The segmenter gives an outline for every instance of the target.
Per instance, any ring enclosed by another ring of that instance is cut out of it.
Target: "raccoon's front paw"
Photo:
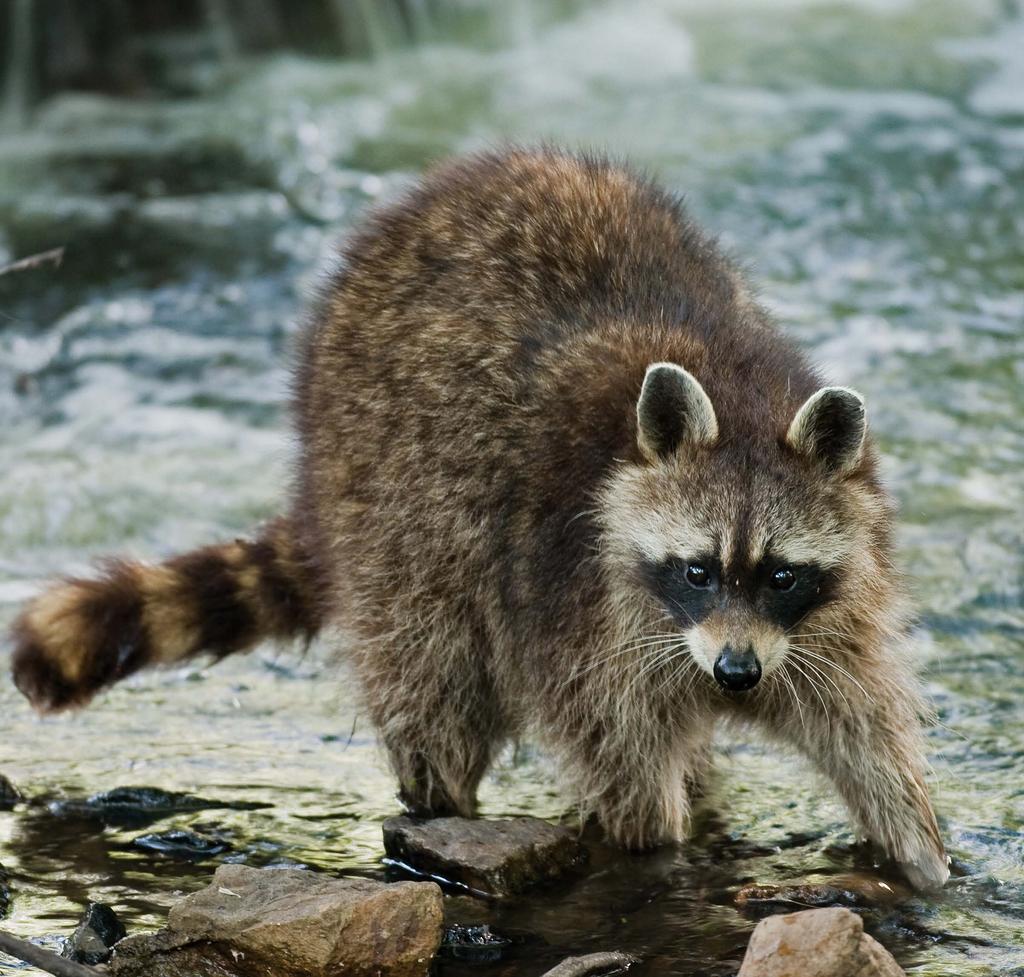
[[[899,866],[915,890],[922,892],[936,892],[942,889],[949,878],[949,872],[948,857],[943,853],[931,851],[927,851],[910,861],[901,862]]]

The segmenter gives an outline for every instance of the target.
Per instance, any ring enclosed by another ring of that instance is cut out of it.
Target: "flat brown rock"
[[[385,849],[389,858],[419,873],[463,885],[479,893],[498,895],[517,893],[537,884],[557,879],[577,868],[586,860],[586,852],[573,830],[528,817],[499,820],[452,818],[421,820],[408,817],[397,817],[386,820],[383,827]]]
[[[254,869],[241,865],[221,865],[210,886],[183,899],[171,909],[167,929],[153,936],[131,938],[118,945],[110,970],[118,977],[158,977],[162,974],[199,977],[425,977],[442,934],[442,893],[434,883],[383,883],[359,879],[337,879],[301,870]]]
[[[888,951],[863,931],[863,922],[859,916],[844,908],[825,908],[766,918],[759,923],[751,937],[738,977],[907,977]]]

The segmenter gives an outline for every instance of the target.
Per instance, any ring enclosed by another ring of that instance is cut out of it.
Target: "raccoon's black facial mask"
[[[835,573],[812,563],[796,565],[786,565],[764,560],[758,573],[760,584],[757,589],[754,605],[759,615],[772,621],[785,631],[789,630],[814,609],[833,598],[836,581]]]
[[[659,563],[644,560],[641,566],[641,574],[647,587],[676,619],[685,625],[698,624],[719,606],[721,593],[721,566],[716,557],[709,555],[689,560],[677,557],[671,557]]]
[[[723,573],[720,561],[711,554],[690,559],[672,557],[660,562],[644,561],[641,565],[641,576],[647,588],[684,627],[701,623],[709,614],[733,602],[745,602],[759,617],[769,620],[784,631],[792,628],[806,615],[832,598],[836,584],[835,573],[814,564],[786,565],[768,558],[755,569]]]

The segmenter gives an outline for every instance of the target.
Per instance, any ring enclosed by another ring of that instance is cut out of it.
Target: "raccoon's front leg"
[[[876,713],[865,722],[838,722],[833,747],[826,746],[819,761],[831,777],[862,830],[898,862],[915,889],[928,890],[941,888],[949,878],[948,863],[924,777],[926,762],[916,734],[917,716],[906,716],[903,720],[913,732],[889,715]]]
[[[823,693],[824,704],[805,688],[803,722],[791,714],[779,732],[801,749],[832,780],[861,830],[897,861],[914,887],[925,891],[941,888],[949,877],[948,863],[924,778],[926,767],[918,712],[920,704],[916,693],[893,684],[891,675],[886,682],[874,682],[865,674],[855,688],[836,675],[837,688],[842,689],[846,702],[841,704]]]

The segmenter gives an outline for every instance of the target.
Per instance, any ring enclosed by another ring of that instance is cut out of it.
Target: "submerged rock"
[[[78,926],[64,948],[62,956],[79,963],[94,965],[106,962],[110,957],[113,946],[126,937],[126,929],[111,907],[102,903],[90,903]]]
[[[825,908],[766,918],[759,923],[751,937],[738,977],[905,977],[904,972],[885,948],[863,931],[863,923],[860,917],[846,908]]]
[[[153,936],[131,937],[119,944],[111,963],[111,974],[122,977],[332,977],[425,977],[442,935],[442,893],[435,884],[414,882],[389,884],[360,879],[335,879],[303,870],[255,869],[241,865],[221,865],[209,886],[181,900],[170,911],[167,928]]]
[[[770,909],[780,906],[815,908],[831,906],[890,906],[906,900],[910,895],[909,890],[897,883],[891,884],[873,877],[849,874],[835,876],[821,881],[777,884],[749,884],[740,889],[734,897],[735,904],[742,909]]]
[[[178,829],[174,829],[163,832],[145,834],[134,839],[131,843],[133,848],[183,860],[196,861],[229,851],[232,847],[229,843],[221,839],[212,838],[190,831]]]
[[[2,774],[0,774],[0,811],[7,811],[13,809],[23,798],[20,792],[10,780]]]
[[[554,880],[577,868],[586,861],[586,851],[573,831],[535,818],[524,817],[502,820],[469,819],[453,817],[421,820],[404,816],[388,819],[383,826],[385,852],[392,862],[420,874],[464,886],[481,894],[502,895],[520,892],[536,884]]]
[[[120,787],[83,798],[71,798],[52,802],[47,806],[50,813],[60,817],[74,817],[95,819],[108,826],[132,828],[141,828],[172,814],[213,809],[251,810],[264,808],[269,805],[249,802],[211,800],[184,793],[166,791],[158,788],[142,787]]]

